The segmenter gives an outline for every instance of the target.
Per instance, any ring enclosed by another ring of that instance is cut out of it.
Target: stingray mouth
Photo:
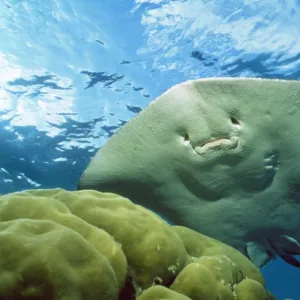
[[[186,145],[190,145],[192,148],[195,154],[199,155],[203,155],[211,153],[220,150],[221,152],[237,148],[238,144],[238,136],[241,126],[241,124],[239,120],[234,117],[230,117],[230,122],[232,126],[232,128],[231,135],[229,132],[228,136],[219,137],[208,139],[210,140],[202,141],[194,146],[194,143],[191,143],[189,135],[187,133],[184,137],[184,144]]]
[[[193,146],[190,142],[189,136],[187,133],[184,138],[184,144],[190,144],[196,154],[201,155],[202,155],[208,152],[217,150],[228,150],[235,149],[238,145],[238,137],[236,136],[226,137],[222,137],[210,140],[200,144],[200,145]]]

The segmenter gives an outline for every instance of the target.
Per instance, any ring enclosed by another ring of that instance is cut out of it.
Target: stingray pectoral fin
[[[281,248],[285,253],[295,255],[300,255],[300,243],[295,239],[291,237],[286,235],[282,235],[280,238],[282,242],[282,244]]]
[[[300,268],[300,260],[299,260],[294,256],[292,255],[279,253],[278,255],[286,262],[291,265],[296,267]]]
[[[300,246],[299,242],[295,239],[289,236],[285,235],[281,235],[281,236],[275,239],[269,241],[269,242],[271,246],[279,257],[289,264],[296,267],[300,268],[300,260],[299,260],[294,256],[296,255],[300,255]]]
[[[271,252],[269,251],[267,246],[261,243],[255,242],[251,241],[253,242],[248,242],[246,245],[246,253],[248,257],[258,268],[262,268],[263,267],[269,262],[274,259],[275,259],[275,255]]]

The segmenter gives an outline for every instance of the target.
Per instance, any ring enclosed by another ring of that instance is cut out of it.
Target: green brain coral
[[[105,256],[101,255],[92,245],[75,231],[51,221],[22,219],[0,223],[0,299],[96,299],[117,299],[118,285],[114,271]]]
[[[266,291],[264,281],[258,269],[238,251],[222,243],[184,227],[170,225],[152,212],[118,195],[88,190],[71,192],[60,189],[51,190],[33,190],[0,196],[0,299],[127,299],[204,300],[259,300],[274,299]]]

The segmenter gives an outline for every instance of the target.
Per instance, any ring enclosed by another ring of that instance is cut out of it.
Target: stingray
[[[300,263],[295,256],[300,252],[300,81],[244,78],[212,78],[188,81],[174,86],[165,92],[125,125],[100,148],[83,174],[78,185],[78,189],[92,189],[117,193],[155,212],[173,224],[186,226],[232,246],[248,256],[257,266],[261,267],[278,256],[296,267],[300,267]]]

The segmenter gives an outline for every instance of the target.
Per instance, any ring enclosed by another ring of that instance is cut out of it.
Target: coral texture
[[[132,299],[145,300],[149,299],[200,300],[259,300],[274,299],[266,290],[264,281],[258,269],[238,251],[218,241],[181,226],[172,226],[149,210],[134,204],[129,200],[118,195],[90,190],[70,191],[59,189],[33,190],[0,196],[0,299],[121,299]]]

